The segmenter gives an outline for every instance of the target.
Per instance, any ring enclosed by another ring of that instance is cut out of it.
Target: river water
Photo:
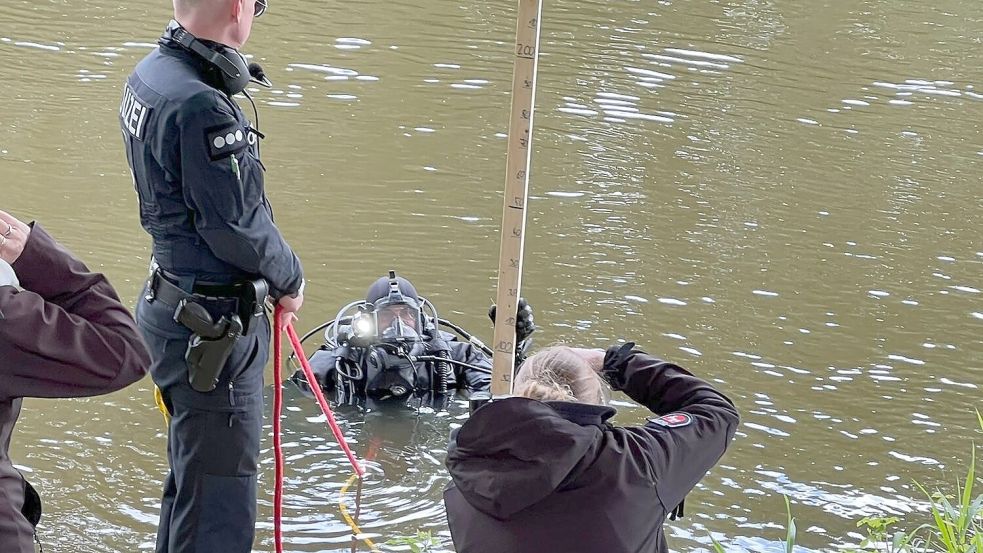
[[[983,379],[980,164],[983,160],[983,19],[974,0],[821,2],[778,0],[712,1],[546,0],[523,292],[535,309],[540,344],[564,341],[599,347],[627,338],[718,383],[738,404],[744,421],[729,453],[687,500],[688,518],[667,525],[675,551],[699,551],[711,531],[734,551],[778,551],[787,494],[798,519],[800,545],[815,551],[854,541],[855,519],[876,514],[907,516],[909,528],[924,521],[924,498],[911,482],[950,483],[967,461]],[[356,3],[274,0],[246,47],[276,84],[272,90],[256,90],[270,194],[280,226],[305,263],[309,284],[301,331],[327,319],[390,267],[413,280],[446,317],[490,340],[485,311],[495,294],[515,14],[514,2],[364,0]],[[132,303],[146,273],[149,241],[141,229],[116,121],[121,81],[154,44],[170,15],[169,1],[4,0],[0,14],[0,165],[0,208],[42,223],[94,268],[104,271]],[[152,550],[167,440],[147,380],[107,397],[68,401],[27,400],[11,452],[42,490],[47,506],[40,537],[52,551],[103,552]],[[447,477],[442,464],[447,435],[467,415],[463,405],[447,413],[392,416],[341,412],[338,416],[358,455],[370,459],[358,522],[372,543],[431,530],[452,551],[440,499]],[[339,505],[355,512],[349,469],[312,402],[288,388],[285,419],[287,460],[285,531],[288,552],[350,551],[352,534]],[[265,441],[257,551],[272,551],[272,455]],[[636,423],[647,414],[620,396],[618,422]]]

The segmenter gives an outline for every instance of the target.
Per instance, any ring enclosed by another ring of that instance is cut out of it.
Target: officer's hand
[[[587,363],[595,372],[599,372],[602,370],[606,351],[602,349],[590,348],[581,348],[571,347],[570,349]]]
[[[0,258],[9,263],[12,264],[17,260],[23,251],[29,237],[31,231],[31,227],[4,211],[0,211]]]
[[[534,323],[532,308],[524,298],[520,297],[517,306],[517,314],[515,326],[516,332],[516,341],[520,343],[529,337],[537,328]],[[497,307],[494,303],[489,309],[488,315],[492,322],[495,324]]]
[[[278,304],[282,309],[281,319],[277,323],[278,327],[281,332],[285,331],[288,325],[299,319],[296,314],[300,309],[304,300],[304,296],[302,292],[295,297],[287,296],[282,296],[278,302]]]

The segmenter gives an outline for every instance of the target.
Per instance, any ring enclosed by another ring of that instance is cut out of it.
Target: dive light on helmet
[[[361,341],[367,341],[376,337],[376,327],[377,323],[375,313],[371,306],[360,306],[352,318],[352,325],[353,337]]]

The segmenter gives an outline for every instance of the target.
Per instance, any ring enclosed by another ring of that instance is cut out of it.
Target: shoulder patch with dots
[[[231,122],[226,124],[206,129],[205,134],[210,159],[213,161],[225,158],[231,155],[239,152],[245,149],[248,144],[248,133],[239,123]]]

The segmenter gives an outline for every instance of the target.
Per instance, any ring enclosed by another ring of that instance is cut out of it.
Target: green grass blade
[[[796,529],[795,520],[791,513],[790,503],[788,497],[789,496],[783,496],[786,504],[787,518],[787,529],[785,543],[786,553],[794,553],[794,548],[796,537]]]
[[[716,540],[713,536],[708,533],[708,537],[710,538],[712,544],[712,548],[715,553],[726,553],[724,548],[720,542]]]
[[[930,494],[919,482],[914,483],[930,501],[931,508],[931,512],[935,525],[933,532],[946,548],[946,551],[951,552],[955,551],[956,544],[950,523],[945,518],[940,511],[939,503],[948,503],[944,497],[937,499]]]

